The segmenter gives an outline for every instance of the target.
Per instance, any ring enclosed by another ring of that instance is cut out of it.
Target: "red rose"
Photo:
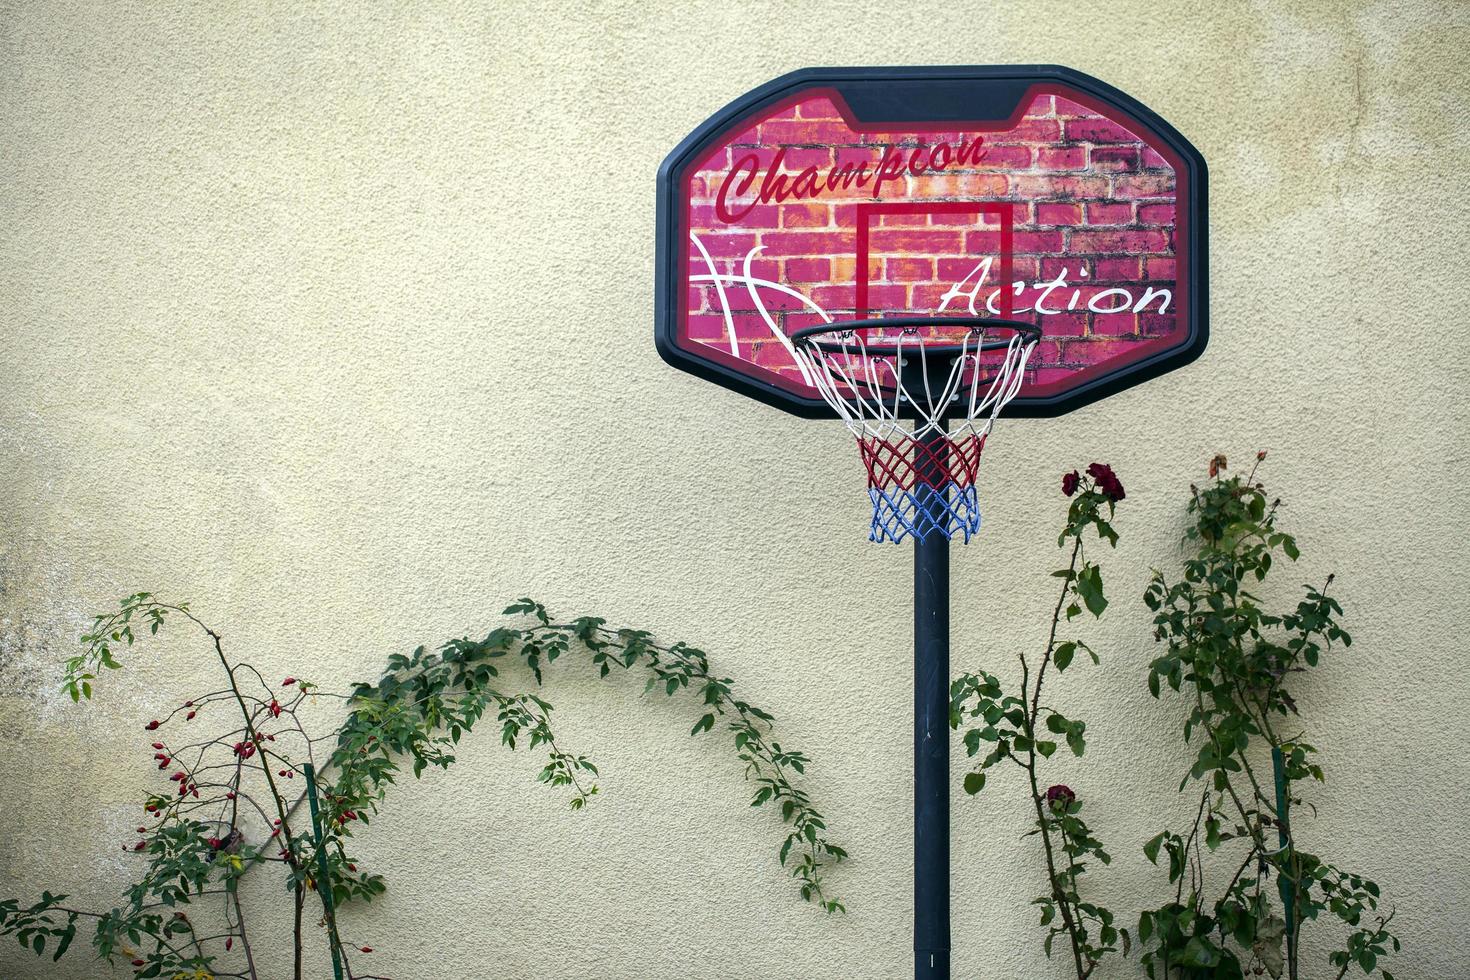
[[[1088,466],[1087,472],[1094,480],[1099,490],[1112,501],[1117,502],[1125,499],[1126,494],[1121,483],[1109,465],[1095,462]]]
[[[1080,474],[1075,470],[1067,474],[1062,478],[1062,490],[1065,496],[1069,497],[1073,496],[1078,488],[1080,480]]]
[[[1058,784],[1050,787],[1046,792],[1046,802],[1055,810],[1065,810],[1076,798],[1075,794],[1068,786]]]

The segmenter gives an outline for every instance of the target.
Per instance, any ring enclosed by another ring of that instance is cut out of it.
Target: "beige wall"
[[[1105,457],[1130,489],[1108,575],[1116,609],[1089,633],[1106,668],[1069,673],[1056,692],[1096,733],[1085,766],[1059,764],[1117,857],[1103,894],[1129,916],[1161,887],[1137,845],[1189,805],[1174,794],[1177,715],[1148,700],[1141,672],[1152,651],[1140,595],[1149,566],[1172,560],[1183,492],[1210,453],[1272,451],[1268,472],[1306,555],[1280,586],[1337,571],[1356,645],[1320,672],[1299,698],[1329,770],[1311,843],[1381,881],[1400,910],[1400,979],[1470,977],[1466,719],[1467,338],[1464,276],[1470,11],[1457,3],[1152,3],[545,4],[235,4],[204,7],[0,2],[0,896],[59,886],[88,902],[111,902],[127,866],[119,849],[150,776],[137,722],[206,682],[205,650],[179,633],[146,650],[84,710],[57,695],[58,666],[91,612],[140,587],[191,600],[236,649],[269,668],[339,685],[376,673],[386,654],[488,626],[505,599],[531,592],[567,615],[591,611],[703,645],[815,760],[810,786],[856,859],[832,879],[852,914],[828,920],[798,902],[773,863],[774,819],[753,810],[726,748],[686,737],[694,708],[562,668],[547,687],[564,731],[603,764],[605,795],[581,815],[532,781],[537,763],[475,738],[452,773],[405,787],[362,846],[392,884],[380,907],[350,914],[350,935],[381,948],[376,971],[404,978],[894,978],[909,968],[909,554],[867,544],[857,462],[835,427],[788,418],[666,368],[651,345],[653,174],[664,153],[710,112],[768,78],[805,64],[1058,62],[1098,75],[1151,105],[1199,146],[1212,168],[1212,344],[1193,366],[1061,419],[1005,424],[986,457],[986,532],[955,556],[955,663],[1011,671],[1016,650],[1041,640],[1063,468]],[[1017,786],[954,802],[956,976],[968,979],[1060,976],[1040,958],[1031,898],[1040,878]],[[61,971],[4,945],[0,977],[96,977],[82,959]]]

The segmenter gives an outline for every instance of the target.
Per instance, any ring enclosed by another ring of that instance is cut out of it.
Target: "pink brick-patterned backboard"
[[[797,330],[827,322],[896,316],[996,316],[1036,323],[1044,332],[1009,414],[1056,415],[1188,362],[1205,346],[1205,167],[1196,150],[1151,111],[1101,82],[1067,69],[1031,65],[1023,68],[817,69],[786,76],[738,100],[700,128],[669,157],[660,173],[658,347],[666,359],[683,369],[805,416],[827,412],[792,351],[789,336]]]

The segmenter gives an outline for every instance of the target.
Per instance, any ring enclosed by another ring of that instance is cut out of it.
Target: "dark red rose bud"
[[[165,748],[163,743],[153,742],[152,747],[157,750],[161,750]]]
[[[1264,461],[1267,456],[1267,452],[1264,450],[1262,450],[1257,452],[1257,461]]]
[[[186,773],[182,772],[178,772],[171,775],[170,780],[177,781],[186,779],[187,777]]]
[[[1080,475],[1075,470],[1067,474],[1062,478],[1062,490],[1065,496],[1070,497],[1074,495],[1078,488],[1080,480]]]
[[[232,800],[236,799],[236,795],[233,791],[229,791],[225,794],[227,800]]]
[[[269,706],[269,709],[274,717],[278,717],[281,713],[282,709],[277,700],[272,700]]]
[[[135,831],[140,834],[146,833],[147,828],[143,826],[139,826]]]
[[[291,686],[297,682],[295,678],[287,676],[282,682],[282,686]]]
[[[187,713],[186,717],[186,721],[194,719],[197,715],[197,711],[192,710]]]
[[[1058,784],[1050,787],[1046,792],[1046,801],[1053,810],[1064,810],[1074,802],[1076,798],[1075,794],[1068,786]]]
[[[139,959],[135,959],[131,961],[131,965],[137,967],[141,967],[146,965],[146,961]]]
[[[227,952],[231,950],[233,943],[233,937],[228,937],[225,942],[224,947]]]
[[[145,726],[145,730],[150,731],[156,730],[161,726],[161,722],[157,720],[152,720]]]
[[[374,951],[372,947],[368,946],[360,947],[360,951],[364,953],[371,953]]]
[[[184,702],[182,706],[186,708],[191,708],[194,706],[194,702],[192,700]]]
[[[145,849],[146,845],[146,841],[139,840],[134,846],[134,851],[141,851]]]
[[[348,863],[346,866],[349,871],[354,872],[358,871],[356,865],[352,863]]]

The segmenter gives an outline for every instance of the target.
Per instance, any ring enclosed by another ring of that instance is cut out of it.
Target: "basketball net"
[[[881,343],[867,335],[873,328],[845,329],[836,324],[813,335],[793,337],[795,355],[809,370],[815,386],[856,439],[867,476],[867,486],[873,509],[869,540],[898,543],[911,536],[922,541],[934,533],[968,542],[982,525],[976,483],[980,454],[1000,412],[1020,391],[1027,363],[1040,335],[1012,329],[1008,342],[986,341],[983,327],[967,328],[959,342],[914,329],[883,331],[895,335]]]

